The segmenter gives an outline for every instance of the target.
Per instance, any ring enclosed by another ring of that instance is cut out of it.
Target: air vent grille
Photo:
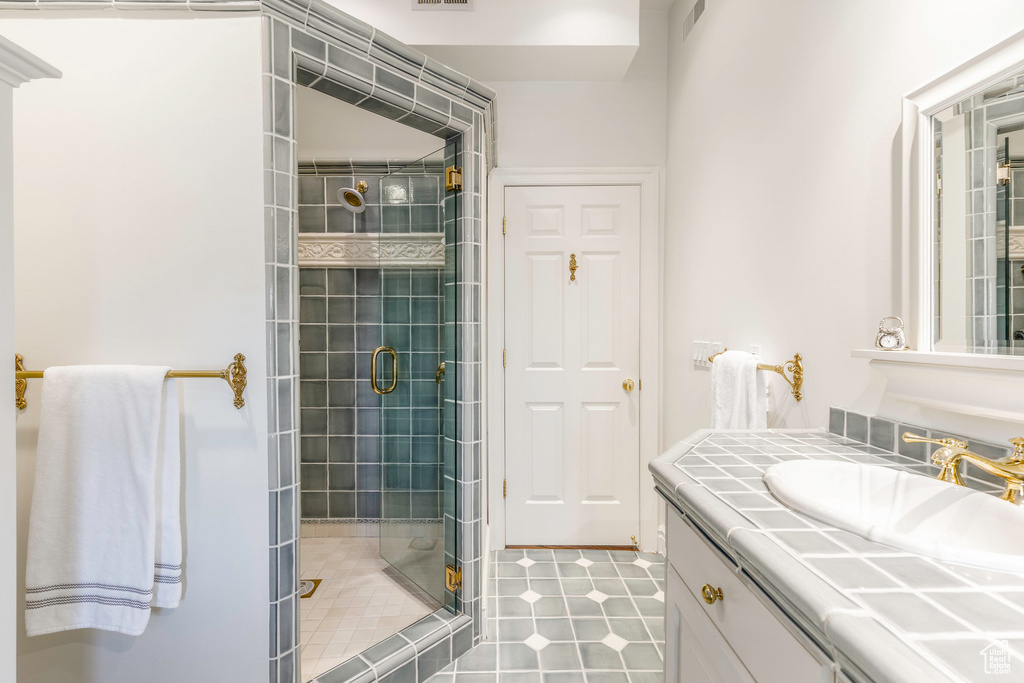
[[[412,9],[417,10],[472,10],[473,0],[412,0]]]

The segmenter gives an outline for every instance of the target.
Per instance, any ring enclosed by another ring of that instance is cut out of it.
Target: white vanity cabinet
[[[794,635],[800,631],[794,624],[783,623],[785,616],[769,610],[759,596],[736,574],[735,567],[715,549],[670,506],[667,514],[666,630],[665,683],[834,683],[835,679],[830,659],[804,637]],[[709,605],[702,592],[715,600]]]

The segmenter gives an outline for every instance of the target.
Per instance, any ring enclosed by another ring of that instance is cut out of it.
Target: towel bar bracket
[[[802,400],[802,391],[803,377],[804,373],[801,354],[796,353],[793,358],[780,365],[759,364],[757,369],[774,372],[778,374],[790,385],[794,399],[798,402]],[[713,363],[715,358],[730,349],[726,348],[721,352],[713,354],[708,357],[708,362]],[[791,373],[791,376],[786,373]]]
[[[22,378],[15,378],[15,401],[16,409],[21,410],[26,408],[27,404],[25,398],[25,394],[27,387],[27,380]],[[23,357],[19,354],[15,354],[15,367],[16,377],[18,372],[25,370],[23,361]]]
[[[166,377],[171,378],[220,378],[225,380],[231,388],[234,395],[233,404],[238,410],[245,406],[245,400],[243,395],[247,385],[247,370],[245,364],[245,356],[239,353],[234,356],[233,361],[225,369],[212,371],[194,371],[172,370],[167,372]],[[25,395],[27,384],[27,379],[41,378],[45,375],[43,371],[27,371],[24,366],[23,357],[19,354],[15,354],[15,405],[18,410],[24,410],[27,406]]]

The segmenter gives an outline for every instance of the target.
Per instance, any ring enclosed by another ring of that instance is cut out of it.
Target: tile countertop
[[[912,683],[958,681],[1024,680],[1024,576],[940,562],[878,544],[795,513],[775,499],[761,480],[765,469],[777,462],[800,459],[840,460],[889,466],[935,476],[937,467],[820,430],[713,431],[701,430],[671,448],[650,465],[660,493],[712,539],[765,592],[855,681]],[[986,673],[986,649],[996,641],[1007,641],[1012,670],[1001,675]]]

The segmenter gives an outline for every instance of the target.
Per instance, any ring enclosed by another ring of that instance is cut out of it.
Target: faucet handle
[[[907,432],[902,435],[903,442],[908,443],[930,443],[946,447],[950,447],[958,449],[966,449],[968,446],[968,442],[954,438],[934,439]],[[1024,448],[1024,439],[1021,439],[1021,447]],[[1024,455],[1024,450],[1021,454]]]
[[[1014,447],[1014,460],[1024,460],[1024,438],[1016,437],[1009,440]]]

